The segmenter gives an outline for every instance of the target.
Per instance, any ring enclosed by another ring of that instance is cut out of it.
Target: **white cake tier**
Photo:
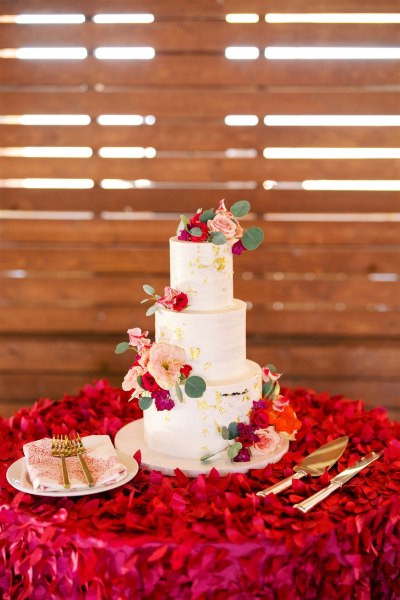
[[[175,405],[171,411],[157,411],[154,404],[148,409],[144,411],[144,435],[147,446],[153,450],[163,454],[185,458],[199,459],[206,454],[217,452],[224,449],[228,442],[221,437],[221,428],[234,421],[248,422],[247,416],[252,406],[253,401],[260,399],[261,395],[261,367],[252,361],[246,360],[246,372],[240,378],[234,375],[229,379],[223,381],[207,382],[207,388],[203,397],[199,399],[189,398],[184,394],[184,402],[180,403],[172,393]]]
[[[217,245],[207,242],[191,242],[181,241],[174,237],[170,239],[170,283],[171,287],[187,294],[190,307],[195,310],[217,310],[231,305],[233,301],[233,263],[231,247],[227,244]]]
[[[231,306],[218,311],[202,312],[197,312],[187,309],[181,312],[176,312],[162,308],[158,309],[155,315],[155,330],[157,343],[163,341],[183,348],[186,353],[187,361],[193,368],[193,373],[209,380],[219,381],[228,379],[234,374],[240,377],[246,370],[246,304],[239,300],[235,300]]]

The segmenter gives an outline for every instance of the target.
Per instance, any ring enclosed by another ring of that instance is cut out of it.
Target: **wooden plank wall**
[[[0,406],[3,415],[42,396],[59,397],[65,392],[74,393],[85,383],[102,376],[119,385],[127,365],[125,358],[113,355],[114,346],[131,326],[153,329],[140,304],[142,283],[153,283],[159,291],[168,281],[168,237],[175,233],[177,213],[215,205],[223,196],[231,203],[244,197],[251,201],[254,220],[264,228],[266,240],[261,250],[235,258],[236,296],[248,301],[248,355],[262,364],[273,361],[285,374],[285,383],[343,394],[399,410],[399,232],[398,228],[399,194],[395,191],[312,191],[301,188],[303,180],[400,180],[399,159],[264,159],[264,147],[355,148],[398,148],[399,126],[265,126],[264,115],[395,115],[399,113],[399,60],[267,60],[262,56],[265,46],[400,46],[398,24],[273,24],[264,22],[266,12],[400,12],[400,2],[393,0],[313,0],[205,0],[200,2],[149,0],[114,0],[111,12],[149,12],[155,15],[154,24],[96,24],[90,19],[95,13],[110,12],[110,1],[58,0],[57,13],[83,12],[86,22],[73,25],[24,25],[11,22],[1,24],[3,48],[46,46],[83,46],[89,51],[87,60],[36,60],[2,59],[1,115],[52,114],[89,115],[91,122],[85,126],[0,124],[2,159],[1,285]],[[156,57],[148,61],[101,61],[92,54],[98,46],[154,46]],[[89,146],[94,154],[87,158],[49,158],[10,156],[9,148]],[[0,0],[0,15],[54,13],[54,4],[48,0]],[[156,148],[155,158],[102,158],[98,153],[102,146],[135,146]],[[96,118],[102,114],[154,115],[155,124],[131,127],[98,125]],[[91,189],[44,189],[41,178],[92,179]],[[259,60],[231,61],[224,57],[225,46],[252,45],[261,49]],[[257,24],[230,24],[225,21],[226,12],[253,12],[261,15]],[[228,127],[223,118],[229,115],[257,115],[260,123],[252,127]],[[134,183],[127,189],[104,189],[102,181],[110,178]],[[248,156],[231,157],[227,149],[251,150]],[[148,189],[139,180],[151,180]]]

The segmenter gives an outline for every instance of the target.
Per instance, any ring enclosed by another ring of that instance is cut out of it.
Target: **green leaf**
[[[154,304],[148,308],[146,312],[146,316],[150,316],[154,314],[156,311],[158,306],[156,302],[155,304]]]
[[[178,382],[176,382],[175,387],[176,392],[178,400],[182,403],[184,399],[183,400],[183,396],[182,391]]]
[[[183,225],[185,230],[187,230],[189,222],[189,220],[187,216],[183,214],[181,214],[180,217],[180,219]]]
[[[202,233],[203,233],[202,231],[199,227],[195,227],[190,230],[190,234],[195,237],[201,237]]]
[[[238,442],[235,442],[235,443],[229,446],[227,453],[229,458],[231,459],[235,458],[241,449],[242,447],[242,443]]]
[[[277,371],[277,369],[275,365],[271,363],[266,366],[272,373],[276,373]]]
[[[267,382],[262,384],[262,395],[263,397],[267,397],[270,395],[274,388],[274,384],[271,382]]]
[[[204,223],[207,223],[208,220],[212,220],[215,216],[216,214],[213,209],[208,209],[207,211],[206,209],[200,217],[200,221]]]
[[[143,304],[149,301],[151,298],[147,298],[143,300],[139,303]]]
[[[143,290],[149,295],[153,295],[155,293],[155,289],[151,286],[146,284],[144,285],[143,286]]]
[[[254,250],[260,245],[264,238],[264,234],[262,230],[258,227],[252,227],[245,231],[241,240],[244,247],[248,250]]]
[[[130,347],[129,343],[125,342],[122,342],[118,344],[115,349],[115,354],[121,354],[128,350]]]
[[[237,422],[231,422],[228,427],[229,437],[228,439],[233,439],[237,437],[239,435],[238,426]]]
[[[143,391],[145,388],[143,386],[142,377],[140,374],[137,378],[137,382],[141,389],[142,387]]]
[[[274,391],[273,396],[276,397],[279,395],[280,391],[280,384],[277,382],[276,382]]]
[[[191,376],[186,380],[185,385],[185,392],[189,398],[198,398],[202,397],[206,388],[206,383],[201,377],[197,376]]]
[[[230,209],[230,211],[235,217],[239,218],[246,215],[250,210],[250,203],[246,200],[242,200],[234,203]]]
[[[153,401],[153,400],[151,397],[147,396],[142,396],[139,400],[139,406],[142,410],[146,410],[147,409],[152,405]]]
[[[229,438],[229,431],[227,427],[223,426],[221,430],[221,434],[223,439],[228,440]]]
[[[210,234],[210,236],[211,242],[216,245],[221,245],[225,243],[226,243],[226,237],[224,233],[220,232],[214,232]]]

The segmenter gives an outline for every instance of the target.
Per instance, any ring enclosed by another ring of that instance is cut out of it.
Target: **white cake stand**
[[[273,452],[260,456],[253,457],[249,462],[232,462],[224,451],[203,463],[197,459],[191,459],[171,456],[154,451],[147,446],[144,437],[143,418],[128,424],[120,429],[116,435],[114,444],[116,448],[132,456],[136,451],[141,450],[141,466],[147,469],[160,471],[166,475],[174,475],[174,471],[177,467],[189,477],[196,477],[201,474],[208,474],[214,467],[222,476],[231,473],[245,473],[252,469],[261,469],[269,464],[278,462],[287,451],[289,446],[288,440],[282,437],[279,445]]]

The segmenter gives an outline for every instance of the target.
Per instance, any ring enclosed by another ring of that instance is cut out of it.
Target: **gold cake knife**
[[[380,457],[383,453],[383,451],[379,452],[372,452],[365,456],[351,467],[349,467],[333,478],[327,487],[319,491],[303,501],[293,506],[305,513],[312,509],[317,504],[326,498],[332,493],[343,486],[348,481],[366,467]]]
[[[293,479],[299,479],[307,475],[316,476],[321,476],[324,472],[326,468],[330,469],[339,459],[342,455],[348,443],[348,435],[335,439],[320,447],[305,458],[292,469],[296,472],[293,475],[276,484],[257,492],[257,496],[265,496],[271,493],[277,494],[291,486]]]

